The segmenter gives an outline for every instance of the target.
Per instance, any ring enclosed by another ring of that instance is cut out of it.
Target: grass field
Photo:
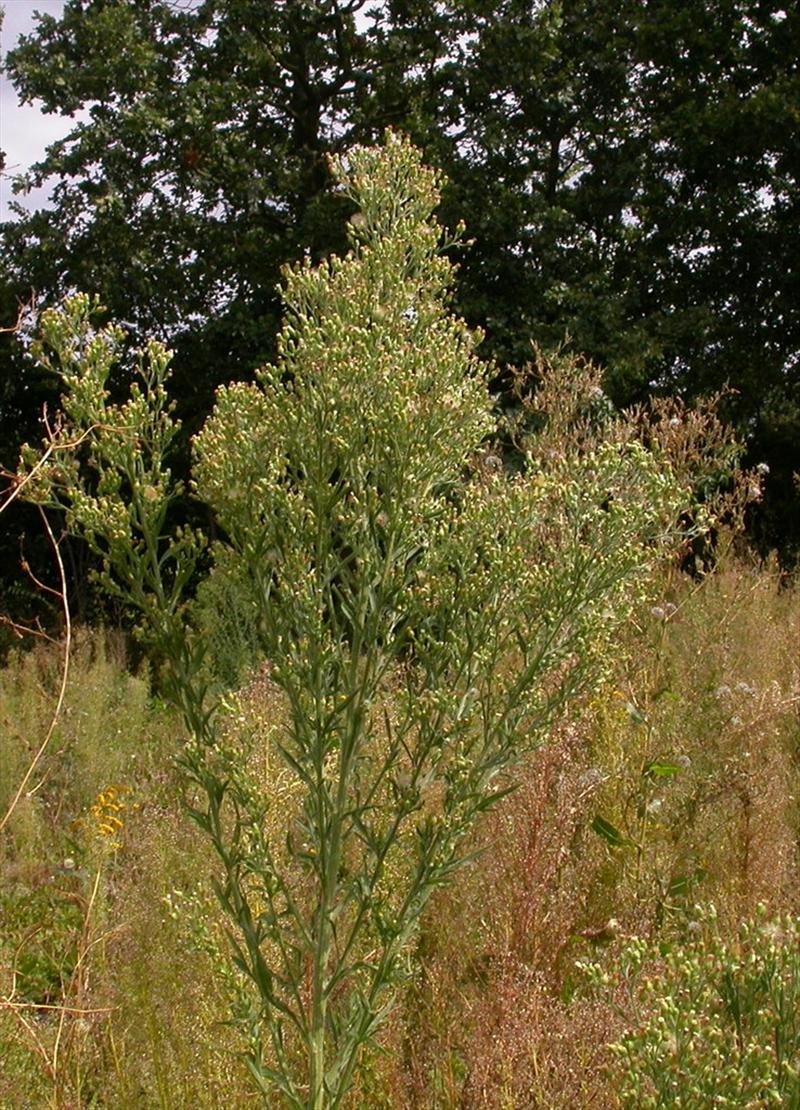
[[[590,700],[571,706],[544,746],[518,773],[519,786],[476,829],[474,862],[434,898],[422,922],[399,1003],[384,1028],[381,1052],[364,1059],[350,1106],[418,1110],[611,1110],[616,1107],[738,1105],[710,1101],[700,1072],[710,1064],[662,1029],[664,998],[687,1027],[706,996],[674,955],[716,952],[706,1020],[723,1035],[730,1018],[738,1077],[752,1078],[753,1106],[796,1107],[800,1036],[791,999],[800,1003],[800,969],[780,959],[800,907],[800,655],[800,595],[770,567],[730,561],[699,582],[675,572],[665,575],[620,642],[613,680]],[[223,1109],[262,1105],[239,1055],[243,1045],[228,1004],[239,988],[211,888],[215,862],[183,812],[182,781],[175,763],[183,742],[179,720],[150,694],[149,675],[130,673],[121,635],[87,628],[76,635],[65,702],[44,757],[0,836],[0,1108]],[[61,677],[61,653],[49,644],[11,657],[0,675],[0,819],[49,727]],[[624,1078],[631,1059],[642,1072],[644,1057],[689,1074],[683,1089],[657,1095],[652,1084],[636,1094]],[[282,712],[267,684],[253,680],[241,692],[233,730]],[[742,922],[766,922],[769,975],[758,962],[761,942],[739,938]],[[736,986],[736,1007],[717,989],[753,964],[750,994]],[[262,778],[280,813],[280,774],[267,767]],[[639,1031],[643,1039],[625,1049],[620,1040]]]

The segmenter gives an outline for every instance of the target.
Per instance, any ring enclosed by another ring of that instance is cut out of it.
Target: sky
[[[22,172],[43,155],[46,146],[68,132],[75,121],[55,115],[44,115],[37,105],[19,105],[16,92],[4,73],[0,73],[0,148],[6,153],[6,171],[0,178],[0,220],[8,218],[8,203],[12,198],[10,182],[7,175]],[[30,31],[35,27],[34,13],[38,11],[59,15],[65,0],[0,0],[0,6],[4,11],[4,19],[0,34],[0,55],[4,58],[6,52],[15,45],[19,35]],[[15,198],[29,208],[40,207],[46,200],[48,188]]]
[[[47,204],[49,185],[25,195],[12,195],[9,176],[23,172],[43,157],[46,146],[67,134],[81,116],[77,114],[76,119],[44,114],[37,105],[20,105],[14,88],[0,67],[0,148],[6,155],[5,173],[0,174],[0,221],[10,218],[8,203],[13,200],[32,210]],[[35,15],[36,11],[58,16],[62,11],[65,0],[0,0],[0,9],[5,12],[0,34],[0,64],[8,50],[14,47],[20,35],[31,32],[36,26]]]

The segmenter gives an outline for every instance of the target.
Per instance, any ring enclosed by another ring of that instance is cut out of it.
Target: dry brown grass
[[[592,956],[613,960],[618,937],[670,933],[694,899],[713,900],[730,929],[761,901],[777,912],[800,910],[798,772],[800,597],[771,569],[731,563],[699,584],[677,575],[666,577],[620,648],[616,683],[569,714],[539,753],[519,768],[519,788],[485,819],[475,835],[475,861],[431,903],[423,922],[407,988],[382,1037],[387,1053],[366,1057],[350,1106],[372,1110],[618,1110],[605,1047],[621,1030],[613,999],[585,994],[575,961]],[[41,995],[20,975],[15,999],[29,1005],[30,1030],[8,1006],[0,1011],[0,1108],[12,1110],[30,1107],[223,1108],[259,1105],[236,1053],[242,1042],[229,1026],[221,923],[207,882],[216,864],[181,810],[181,785],[171,760],[179,745],[176,721],[150,701],[145,680],[126,675],[119,650],[96,637],[79,644],[63,724],[43,769],[44,783],[16,811],[0,856],[3,886],[2,994],[11,998],[10,970],[32,953]],[[57,672],[55,659],[41,648],[0,674],[0,719],[4,720],[1,793],[8,794],[46,715]],[[230,727],[252,736],[280,716],[281,704],[265,672],[244,689]],[[89,835],[92,800],[114,781],[132,787],[117,848]],[[270,819],[279,823],[293,803],[265,752],[250,746],[254,775],[275,797]],[[614,848],[591,828],[598,813],[642,846]],[[674,760],[681,770],[653,782],[641,773],[651,759]],[[39,904],[44,918],[31,926],[20,907]],[[60,1059],[51,1064],[57,1035]]]
[[[522,770],[520,786],[484,823],[476,838],[481,854],[451,890],[443,891],[428,911],[419,945],[420,970],[388,1039],[403,1063],[385,1067],[386,1083],[396,1092],[393,1106],[413,1108],[613,1110],[618,1105],[613,1085],[605,1076],[606,1044],[618,1034],[621,1020],[608,999],[599,1003],[582,994],[575,961],[614,952],[616,941],[630,935],[656,936],[677,927],[695,898],[714,901],[731,929],[761,901],[776,911],[797,911],[800,901],[798,790],[800,751],[798,740],[800,597],[769,568],[731,563],[699,584],[676,574],[664,579],[651,607],[644,609],[621,650],[617,685],[576,712]],[[613,848],[590,828],[598,812],[641,843],[641,849]],[[681,771],[653,782],[641,773],[650,760],[676,760]],[[652,810],[643,825],[638,811],[649,804]]]

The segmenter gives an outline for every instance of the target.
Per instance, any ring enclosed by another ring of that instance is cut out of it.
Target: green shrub
[[[569,360],[552,368],[546,387],[568,401],[516,437],[518,474],[508,475],[491,440],[498,435],[486,368],[474,354],[479,337],[447,310],[450,241],[434,219],[440,184],[411,145],[390,133],[381,148],[358,148],[336,162],[333,172],[355,206],[349,254],[314,267],[305,261],[285,273],[286,320],[278,342],[279,359],[249,383],[221,388],[213,414],[195,441],[195,490],[213,510],[226,538],[215,546],[211,603],[200,613],[185,594],[206,539],[183,529],[167,534],[168,508],[179,494],[167,466],[176,431],[166,390],[169,355],[157,342],[147,344],[128,402],[111,405],[106,382],[122,339],[119,328],[93,329],[90,299],[79,295],[43,315],[40,354],[64,379],[64,416],[43,466],[26,450],[30,498],[66,509],[67,522],[103,557],[105,588],[139,610],[142,635],[161,664],[164,687],[181,710],[191,737],[182,757],[191,785],[189,811],[212,843],[222,867],[216,890],[229,923],[235,963],[252,987],[249,1001],[236,1007],[250,1037],[249,1065],[267,1104],[279,1091],[290,1106],[315,1110],[343,1105],[363,1048],[374,1040],[407,971],[409,945],[429,896],[465,861],[465,838],[478,816],[508,790],[499,777],[542,739],[556,709],[611,669],[613,639],[653,567],[683,533],[679,513],[690,506],[689,484],[660,449],[647,450],[635,424],[586,416],[586,376]],[[279,692],[275,716],[254,731],[232,728],[239,706],[212,689],[215,672],[234,682],[255,634],[265,680]],[[208,612],[225,605],[226,589],[242,600],[248,621],[228,660],[211,660]],[[264,765],[290,781],[276,818],[276,794],[264,782]],[[88,446],[89,470],[71,447],[79,440]]]
[[[635,1110],[711,1110],[725,1108],[732,1110],[795,1110],[800,1104],[800,919],[788,915],[772,919],[762,906],[757,918],[742,922],[737,938],[725,939],[720,933],[715,908],[697,909],[680,942],[656,943],[630,939],[616,956],[612,971],[591,964],[589,973],[605,991],[615,991],[624,983],[628,1029],[612,1046],[622,1106]]]

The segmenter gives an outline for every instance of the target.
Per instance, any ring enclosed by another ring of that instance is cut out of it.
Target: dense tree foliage
[[[114,316],[166,339],[176,349],[175,376],[187,428],[198,426],[223,371],[245,377],[274,352],[279,266],[307,252],[315,259],[341,246],[341,200],[330,188],[326,154],[378,135],[389,124],[406,130],[451,180],[442,208],[448,223],[463,219],[476,245],[463,255],[457,296],[461,312],[487,329],[486,350],[504,364],[528,360],[531,338],[553,345],[569,334],[574,347],[604,365],[614,401],[627,403],[658,387],[694,396],[731,385],[730,413],[772,470],[761,533],[789,549],[800,533],[800,514],[791,510],[792,472],[800,468],[800,315],[798,311],[800,14],[778,0],[620,0],[470,0],[466,2],[334,0],[264,4],[256,0],[206,0],[191,4],[152,0],[67,0],[61,19],[45,16],[8,56],[7,66],[21,96],[62,114],[89,111],[29,175],[33,185],[55,176],[54,209],[19,216],[3,230],[6,287],[21,297],[34,287],[45,302],[73,287],[99,293]],[[31,411],[32,392],[4,403]]]
[[[485,320],[496,351],[505,358],[522,360],[529,336],[554,344],[569,332],[576,347],[607,367],[613,397],[624,404],[656,386],[692,397],[732,385],[729,413],[751,440],[754,461],[764,459],[772,467],[768,530],[773,540],[797,543],[797,523],[784,515],[799,462],[800,322],[796,306],[800,159],[796,123],[800,100],[800,16],[778,4],[730,0],[700,5],[680,1],[612,4],[570,0],[559,4],[504,3],[479,22],[456,72],[460,141],[447,168],[459,185],[458,203],[478,244],[466,261],[461,290],[470,313]]]

